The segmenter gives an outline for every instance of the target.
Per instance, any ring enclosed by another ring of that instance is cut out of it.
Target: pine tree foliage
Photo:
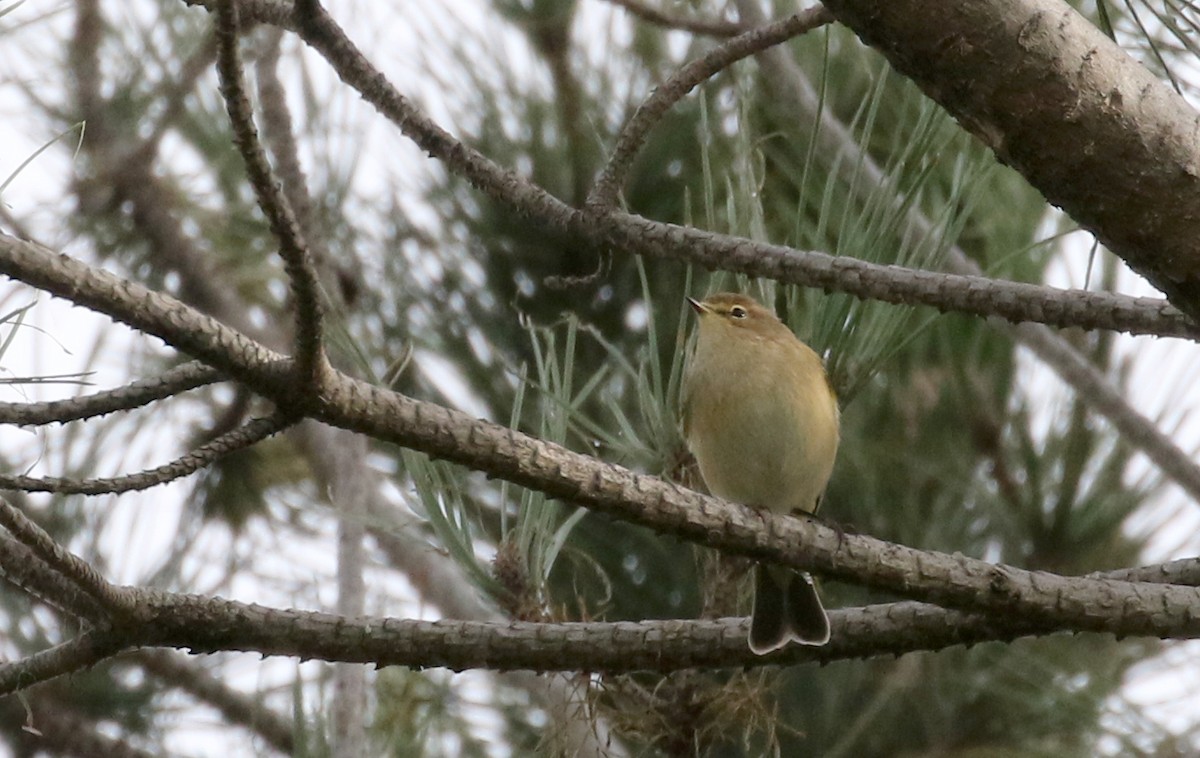
[[[1070,379],[1049,406],[1012,331],[978,316],[853,296],[847,286],[807,287],[623,249],[535,219],[476,187],[434,150],[417,148],[355,93],[302,38],[306,3],[241,2],[240,59],[263,145],[305,240],[322,308],[323,347],[333,368],[380,388],[468,413],[574,452],[702,490],[680,432],[679,403],[691,327],[685,297],[733,288],[756,295],[824,356],[842,407],[842,450],[820,516],[842,532],[1066,577],[1138,566],[1159,529],[1164,475],[1140,464],[1145,442],[1125,433]],[[335,669],[304,652],[260,661],[233,651],[289,652],[283,641],[160,644],[219,655],[159,659],[105,650],[0,700],[0,736],[15,754],[188,754],[197,745],[308,755],[344,754],[350,744],[371,755],[1075,755],[1188,752],[1195,738],[1170,731],[1126,697],[1132,671],[1171,645],[1153,637],[1047,633],[1033,621],[1024,632],[1000,631],[981,643],[888,656],[886,647],[807,665],[683,667],[665,672],[545,667],[562,674],[452,673],[454,640],[411,667]],[[286,408],[221,365],[212,377],[130,409],[38,429],[35,445],[4,442],[5,501],[110,580],[170,593],[230,597],[280,608],[333,610],[361,579],[368,616],[461,618],[503,624],[731,618],[748,612],[750,560],[589,509],[521,479],[377,434],[357,458],[319,421],[286,417],[268,438],[214,455],[190,478],[144,492],[32,484],[22,476],[84,481],[146,470],[214,444]],[[1119,259],[1096,245],[1081,265],[1083,231],[850,30],[834,22],[719,70],[657,119],[618,190],[621,211],[664,223],[899,269],[944,271],[971,264],[997,280],[1043,283],[1056,263],[1088,270],[1088,290],[1116,290]],[[15,5],[4,10],[5,41],[45,67],[0,66],[10,119],[49,143],[3,186],[5,236],[33,240],[177,299],[281,353],[294,353],[304,333],[302,280],[234,145],[214,2],[108,4],[79,0],[43,17]],[[680,70],[746,28],[735,4],[560,0],[482,0],[468,4],[325,4],[370,61],[456,139],[587,216],[594,182],[642,102]],[[1192,95],[1199,18],[1187,3],[1098,3],[1083,9],[1097,26],[1179,91]],[[74,613],[16,571],[28,543],[11,527],[1,542],[0,636],[7,659],[17,662],[108,627]],[[118,386],[141,377],[183,375],[191,357],[141,333],[104,325],[78,363]],[[1056,336],[1123,395],[1134,393],[1110,332],[1063,329]],[[11,333],[51,345],[62,323],[28,335],[30,288],[14,284],[5,294],[0,347]],[[827,578],[822,591],[834,609],[897,602],[905,595]],[[337,714],[356,675],[370,688],[367,709],[350,728]],[[54,198],[38,209],[16,196],[27,179],[31,195]],[[716,33],[692,30],[682,20],[708,20]],[[359,559],[344,540],[361,528]],[[770,19],[796,12],[777,2]]]

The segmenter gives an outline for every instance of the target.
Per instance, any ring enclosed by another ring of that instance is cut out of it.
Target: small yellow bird
[[[685,375],[683,415],[685,441],[698,463],[701,475],[712,495],[776,513],[816,512],[832,471],[839,441],[839,408],[820,357],[792,333],[771,310],[742,294],[720,293],[701,301],[687,298],[698,317],[698,338]],[[810,576],[783,567],[756,565],[755,596],[748,644],[755,654],[767,654],[793,641],[808,645],[824,645],[830,638],[829,621]]]

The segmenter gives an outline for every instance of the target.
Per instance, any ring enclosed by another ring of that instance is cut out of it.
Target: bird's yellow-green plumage
[[[820,357],[799,339],[770,311],[744,295],[723,292],[700,302],[690,300],[698,316],[698,336],[686,375],[683,416],[685,441],[697,460],[703,480],[713,495],[776,513],[815,512],[831,474],[839,441],[839,410]],[[828,622],[808,577],[782,569],[766,571],[759,568],[750,646],[757,652],[768,652],[795,640],[808,644],[824,644],[828,639]]]

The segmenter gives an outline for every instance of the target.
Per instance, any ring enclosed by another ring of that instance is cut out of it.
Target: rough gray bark
[[[1053,204],[1063,209],[1163,292],[1177,307],[1195,317],[1200,311],[1200,119],[1182,98],[1062,0],[827,0],[827,7],[865,42],[875,48],[994,151],[998,159],[1019,171]]]

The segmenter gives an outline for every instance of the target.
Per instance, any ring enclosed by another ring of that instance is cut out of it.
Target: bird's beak
[[[702,315],[708,312],[708,308],[701,302],[691,297],[687,297],[686,299],[697,314]]]

